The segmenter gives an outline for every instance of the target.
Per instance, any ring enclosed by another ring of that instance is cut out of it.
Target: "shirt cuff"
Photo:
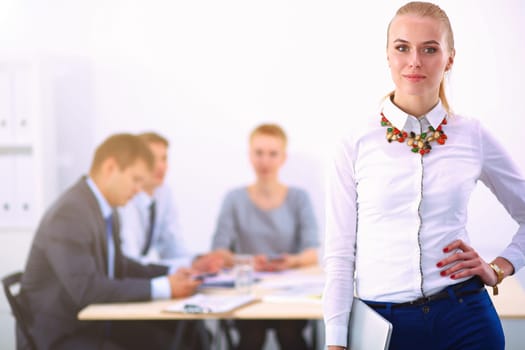
[[[170,299],[171,297],[171,289],[168,277],[164,276],[162,276],[151,279],[151,294],[152,300],[166,299]]]
[[[325,333],[326,338],[325,345],[347,347],[347,337],[348,327],[344,326],[327,326]]]
[[[499,255],[507,260],[513,265],[514,269],[514,273],[515,273],[523,267],[525,266],[525,257],[523,253],[517,249],[513,249],[513,247],[508,247]]]

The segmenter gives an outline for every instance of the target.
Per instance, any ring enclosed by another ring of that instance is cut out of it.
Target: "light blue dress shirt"
[[[195,257],[186,247],[179,223],[176,208],[170,188],[164,184],[155,190],[152,197],[143,191],[136,195],[123,207],[118,208],[121,220],[121,231],[122,249],[124,254],[142,263],[153,263],[167,265],[173,271],[181,267],[189,267]],[[142,251],[146,243],[147,235],[150,223],[150,206],[154,200],[156,204],[156,214],[152,239],[148,254],[142,256]]]
[[[171,296],[171,289],[168,278],[165,276],[160,276],[155,278],[151,279],[151,293],[152,299],[169,299]],[[112,208],[91,178],[87,176],[86,183],[93,193],[100,207],[103,218],[106,220],[111,216],[112,212]],[[108,267],[111,272],[113,265],[114,267],[114,257],[115,249],[114,244],[108,244]]]

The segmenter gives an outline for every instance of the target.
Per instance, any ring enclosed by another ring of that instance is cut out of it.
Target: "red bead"
[[[444,145],[448,137],[444,133],[441,126],[447,124],[447,120],[445,117],[437,128],[429,127],[428,129],[429,135],[427,132],[423,132],[417,136],[413,131],[409,133],[399,129],[392,125],[390,121],[381,112],[381,125],[387,128],[387,138],[388,142],[397,141],[400,143],[404,143],[408,139],[407,145],[408,145],[413,153],[418,153],[423,156],[424,155],[430,153],[432,148],[430,144],[431,142],[435,141],[440,145]],[[417,147],[423,142],[422,148]],[[430,138],[426,136],[431,135]],[[419,140],[415,141],[417,137]]]

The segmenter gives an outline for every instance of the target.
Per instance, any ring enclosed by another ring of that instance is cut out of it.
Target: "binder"
[[[32,90],[31,71],[29,66],[24,65],[15,71],[13,82],[13,126],[12,124],[14,137],[18,144],[30,144],[32,139],[32,134],[34,95],[33,97]]]
[[[14,155],[8,152],[2,152],[0,149],[0,174],[2,174],[2,180],[0,183],[0,226],[5,227],[11,226],[15,224],[14,215],[14,181],[15,177],[14,166]]]
[[[36,186],[35,182],[34,161],[34,157],[30,152],[24,153],[20,152],[14,156],[14,189],[13,212],[13,219],[17,227],[32,227],[35,220]]]
[[[12,108],[12,100],[11,81],[9,72],[0,68],[0,146],[4,146],[8,144],[12,141],[13,137],[13,131],[12,127],[13,121]]]
[[[372,308],[358,298],[354,297],[350,317],[348,328],[348,348],[352,350],[388,350],[393,326],[389,321],[384,318]]]

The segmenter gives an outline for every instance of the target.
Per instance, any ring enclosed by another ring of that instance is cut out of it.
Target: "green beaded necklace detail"
[[[442,126],[447,124],[446,116],[435,130],[432,126],[429,126],[428,131],[420,134],[416,134],[413,132],[409,133],[403,130],[400,130],[392,125],[390,121],[381,112],[381,126],[387,127],[386,137],[388,142],[397,141],[401,143],[406,142],[413,153],[418,153],[422,155],[428,154],[432,150],[431,142],[435,141],[440,145],[445,144],[447,137],[442,128]]]

